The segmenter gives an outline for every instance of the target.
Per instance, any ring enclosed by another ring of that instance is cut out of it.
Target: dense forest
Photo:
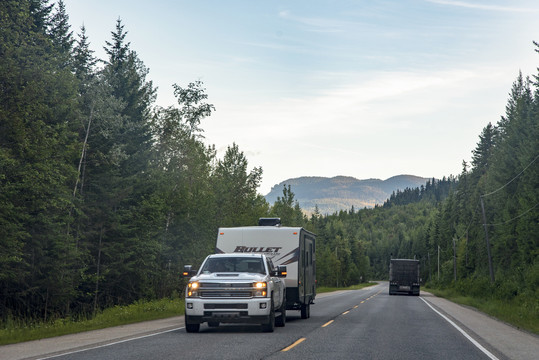
[[[352,209],[326,216],[316,213],[305,217],[289,185],[273,205],[257,192],[263,173],[261,168],[250,169],[246,157],[236,144],[230,144],[223,158],[218,158],[214,147],[205,143],[202,123],[215,110],[200,80],[174,85],[173,90],[177,103],[165,108],[155,105],[156,89],[148,78],[149,71],[128,40],[128,32],[119,18],[111,27],[111,39],[103,44],[107,59],[96,59],[83,26],[76,35],[71,30],[63,1],[52,3],[47,0],[5,0],[0,3],[0,317],[48,320],[60,317],[86,315],[114,305],[131,303],[138,300],[170,297],[181,292],[183,284],[178,274],[185,263],[197,263],[214,250],[217,227],[255,225],[259,217],[278,216],[286,226],[303,226],[317,234],[317,269],[319,285],[345,286],[372,279],[385,279],[390,257],[415,257],[421,260],[423,281],[435,286],[457,286],[463,291],[483,291],[501,298],[523,297],[537,311],[539,280],[538,242],[539,224],[539,73],[530,78],[519,75],[510,91],[506,112],[495,125],[488,124],[480,135],[470,164],[464,163],[461,174],[439,180],[433,179],[420,188],[397,191],[381,206],[371,209]]]

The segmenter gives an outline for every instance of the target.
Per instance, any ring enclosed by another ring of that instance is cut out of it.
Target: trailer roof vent
[[[258,226],[281,226],[281,219],[279,218],[259,218]]]

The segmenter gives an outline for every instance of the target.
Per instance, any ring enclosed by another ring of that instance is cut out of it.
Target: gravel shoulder
[[[79,351],[86,349],[154,335],[183,328],[184,324],[183,316],[169,318],[133,324],[39,340],[10,345],[0,346],[0,360],[13,360],[49,358],[56,355]],[[539,337],[533,334],[519,330],[507,324],[490,317],[476,310],[456,304],[423,291],[421,297],[467,332],[473,338],[487,348],[500,359],[509,359],[520,360],[535,359],[539,351]],[[317,296],[322,298],[336,293],[324,293]]]
[[[38,359],[66,353],[79,351],[85,349],[96,347],[142,337],[150,336],[156,334],[182,328],[184,327],[184,320],[183,316],[175,317],[132,324],[79,333],[9,345],[0,346],[0,360],[23,360]]]
[[[438,310],[456,323],[472,337],[481,344],[493,351],[493,353],[501,359],[524,360],[536,360],[539,353],[539,337],[531,333],[520,330],[508,324],[491,317],[475,309],[457,304],[447,300],[422,291],[421,296]]]

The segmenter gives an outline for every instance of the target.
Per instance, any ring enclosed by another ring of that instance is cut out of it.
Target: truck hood
[[[197,276],[191,278],[191,281],[228,281],[232,282],[259,281],[263,281],[266,279],[266,275],[258,273],[230,273],[219,273],[201,274]]]

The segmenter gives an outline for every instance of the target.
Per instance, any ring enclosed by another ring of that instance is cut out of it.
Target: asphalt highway
[[[64,360],[101,359],[105,360],[122,359],[370,359],[536,359],[539,352],[539,337],[520,331],[471,309],[459,306],[426,293],[419,296],[388,296],[387,282],[375,286],[355,291],[343,291],[318,295],[309,319],[301,319],[299,311],[289,311],[285,328],[276,328],[274,333],[263,333],[258,325],[246,325],[228,324],[213,328],[202,325],[199,333],[186,333],[181,317],[102,330],[62,337],[0,347],[0,359],[57,359]]]

